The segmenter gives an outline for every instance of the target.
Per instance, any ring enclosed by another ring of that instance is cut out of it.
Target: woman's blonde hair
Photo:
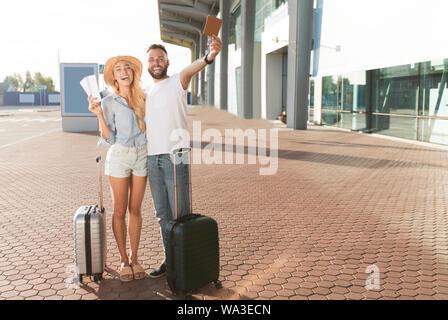
[[[146,109],[145,104],[145,94],[140,85],[140,79],[141,75],[137,70],[139,68],[129,61],[121,60],[128,62],[133,72],[133,81],[130,86],[129,95],[126,99],[129,106],[136,113],[139,127],[143,133],[146,129],[145,120],[144,122]],[[119,95],[119,86],[117,81],[115,81],[112,87],[115,93]]]

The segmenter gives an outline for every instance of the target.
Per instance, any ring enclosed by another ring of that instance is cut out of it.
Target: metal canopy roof
[[[196,53],[196,48],[199,48],[200,37],[208,15],[217,15],[219,11],[219,0],[158,0],[161,38],[165,42],[186,47],[192,49],[192,61]]]

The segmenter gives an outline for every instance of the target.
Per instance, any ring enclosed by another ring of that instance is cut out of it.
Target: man
[[[154,85],[148,89],[146,99],[146,123],[148,143],[148,156],[147,160],[148,176],[156,214],[159,224],[165,252],[167,247],[164,231],[168,222],[174,219],[174,170],[171,156],[174,150],[185,148],[190,148],[190,141],[180,132],[188,132],[187,111],[187,91],[192,77],[204,69],[207,65],[212,63],[222,48],[222,41],[216,36],[212,36],[209,45],[209,52],[203,57],[197,60],[178,74],[169,77],[167,73],[169,61],[166,49],[161,45],[151,45],[148,50],[148,70],[154,81]],[[176,166],[178,180],[177,184],[178,192],[178,218],[190,213],[189,194],[189,164],[183,162]],[[158,278],[166,274],[166,260],[149,274],[151,278]]]

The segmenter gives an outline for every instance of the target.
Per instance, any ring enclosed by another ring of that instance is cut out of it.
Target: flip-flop
[[[124,264],[122,264],[119,273],[119,277],[122,282],[129,282],[133,280],[134,280],[134,276],[132,267],[130,265],[128,266],[124,266]]]
[[[136,264],[132,266],[134,273],[134,278],[135,280],[139,280],[143,279],[147,277],[147,275],[144,269],[138,264]],[[137,276],[138,275],[140,276]]]

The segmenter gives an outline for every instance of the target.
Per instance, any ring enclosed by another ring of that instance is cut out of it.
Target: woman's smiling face
[[[121,86],[129,86],[132,84],[133,80],[133,71],[130,65],[127,61],[118,61],[113,68],[114,78],[118,83]]]

